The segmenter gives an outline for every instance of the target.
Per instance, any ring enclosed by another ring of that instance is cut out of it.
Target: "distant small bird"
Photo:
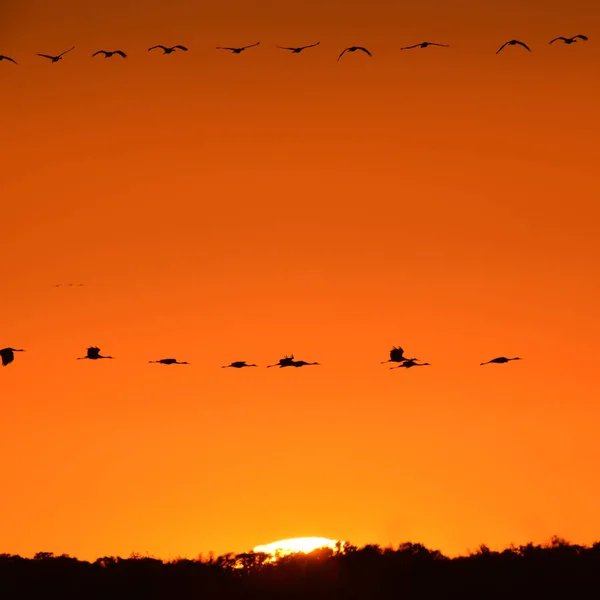
[[[431,366],[430,363],[424,362],[426,363],[418,363],[417,364],[416,359],[410,359],[397,366],[393,367],[390,367],[390,369],[405,368],[411,368],[417,366]]]
[[[271,365],[267,365],[267,368],[280,366],[279,367],[291,366],[294,361],[294,355],[292,354],[288,356],[287,355],[278,361],[278,363]]]
[[[94,57],[99,54],[103,54],[105,55],[105,59],[111,57],[115,54],[117,54],[124,58],[128,55],[124,52],[120,50],[108,51],[104,50],[100,50],[91,55]]]
[[[283,366],[287,366],[300,367],[310,365],[320,365],[320,363],[316,362],[296,361],[292,361],[289,365],[285,365]]]
[[[163,54],[170,54],[176,50],[177,49],[179,49],[183,51],[188,51],[188,48],[182,45],[178,45],[170,47],[166,47],[162,45],[156,45],[156,46],[149,48],[148,51],[150,51],[154,49],[159,48],[163,50]]]
[[[219,49],[228,50],[235,54],[239,54],[246,49],[252,47],[257,46],[261,43],[257,41],[257,43],[250,45],[242,47],[218,47],[215,49]]]
[[[549,44],[551,44],[558,40],[562,40],[565,44],[570,44],[574,43],[579,39],[583,40],[584,41],[588,41],[588,37],[580,34],[581,35],[576,35],[570,38],[565,38],[567,37],[560,36],[550,41]]]
[[[112,359],[112,356],[102,356],[100,353],[101,349],[97,347],[88,347],[86,356],[82,357],[78,357],[78,359],[88,359],[92,360],[103,359]]]
[[[62,56],[67,53],[71,51],[76,47],[74,45],[73,47],[68,50],[67,50],[56,56],[49,55],[37,53],[38,56],[43,57],[50,59],[52,63],[55,63],[62,59]]]
[[[429,42],[421,42],[423,43],[412,45],[414,46],[404,47],[400,50],[404,50],[416,48],[427,48],[428,46],[432,46],[449,47],[449,45],[442,44]]]
[[[256,367],[259,365],[253,364],[247,364],[246,361],[235,361],[237,362],[233,362],[228,365],[225,365],[221,367],[224,368],[237,368],[237,369],[245,367]]]
[[[7,347],[0,350],[0,357],[2,362],[2,366],[6,366],[14,361],[14,352],[23,352],[26,350],[20,349],[16,349],[11,347]]]
[[[523,359],[519,357],[509,358],[503,357],[498,357],[490,360],[486,362],[480,363],[480,366],[485,365],[491,363],[499,363],[497,364],[506,363],[515,360],[521,360]]]
[[[4,55],[0,55],[0,62],[3,60],[5,60],[13,62],[14,64],[18,64],[15,60],[10,57]]]
[[[524,43],[520,41],[514,39],[509,41],[502,45],[496,53],[497,55],[505,46],[509,45],[513,46],[518,44],[522,46],[526,49],[531,52],[531,49]]]
[[[342,51],[337,60],[339,61],[346,51],[347,52],[354,52],[358,50],[360,50],[364,52],[369,56],[371,57],[372,55],[366,48],[362,47],[352,46]]]
[[[167,365],[176,364],[189,364],[189,363],[185,361],[181,362],[177,361],[177,359],[173,358],[165,358],[155,361],[149,361],[149,363],[158,363]]]
[[[415,361],[419,359],[415,358],[410,359],[405,357],[403,348],[394,346],[390,352],[390,359],[386,361],[382,361],[381,364],[392,362],[397,362],[399,363],[407,361]]]
[[[86,285],[81,283],[77,284],[71,283],[66,284],[60,283],[55,285],[54,287],[60,287],[64,286],[71,287],[82,287]]]
[[[293,53],[299,53],[305,49],[309,48],[314,47],[320,44],[320,41],[317,43],[300,47],[285,47],[277,46],[278,48],[283,49],[289,50]]]

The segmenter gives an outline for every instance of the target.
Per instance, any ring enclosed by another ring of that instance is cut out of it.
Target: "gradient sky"
[[[0,63],[2,292],[1,345],[27,349],[0,373],[0,551],[32,556],[37,551],[65,552],[83,559],[145,551],[162,558],[234,551],[284,538],[315,536],[386,545],[412,540],[452,555],[478,547],[546,541],[553,533],[585,545],[600,539],[597,340],[600,334],[599,217],[600,6],[589,0],[282,1],[206,2],[120,0],[100,1],[3,1],[0,16],[0,50],[21,64]],[[220,369],[235,359],[267,365],[289,352],[323,366],[298,369]],[[434,366],[406,371],[380,364],[395,343]],[[76,361],[88,345],[99,345],[114,361]],[[190,52],[166,56],[145,50],[152,45],[182,43]],[[589,43],[547,45],[554,36],[588,34]],[[191,362],[186,368],[149,365],[147,361],[171,356]],[[479,363],[499,355],[523,356],[522,362],[480,367]],[[402,53],[398,48],[426,40],[452,45]],[[274,47],[318,42],[322,45],[295,56]],[[244,45],[262,43],[238,56],[215,50],[216,45]],[[89,58],[100,49],[125,49],[130,58]],[[56,65],[34,53],[59,53],[74,44],[77,48]],[[343,47],[366,45],[374,55],[349,54],[335,62]],[[513,36],[531,45],[532,54],[518,47],[495,51]],[[86,283],[82,288],[54,288],[60,282]]]

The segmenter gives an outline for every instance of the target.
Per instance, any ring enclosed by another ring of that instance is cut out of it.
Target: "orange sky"
[[[554,533],[587,544],[600,538],[599,479],[597,340],[600,333],[597,142],[600,134],[600,7],[589,0],[348,2],[232,0],[222,3],[113,0],[100,3],[4,1],[0,22],[1,51],[21,64],[0,63],[2,244],[1,344],[28,350],[0,373],[0,525],[1,553],[65,552],[84,559],[146,551],[163,558],[244,550],[285,537],[318,536],[368,543],[420,542],[450,555],[478,547],[547,540]],[[324,366],[299,369],[220,369],[235,359],[267,365],[289,353]],[[391,371],[381,362],[395,343],[432,364],[431,368]],[[97,345],[115,361],[76,361],[88,345]],[[157,44],[187,44],[190,52],[166,56],[145,50]],[[547,45],[551,37],[587,33],[589,43]],[[525,357],[525,361],[479,368],[479,362],[500,355]],[[191,362],[189,367],[150,366],[146,361],[170,356]],[[130,58],[89,58],[99,48],[124,48]],[[214,50],[216,45],[244,45],[262,43],[238,56]],[[274,47],[318,42],[322,45],[295,56]],[[398,48],[426,40],[452,45],[400,53]],[[77,48],[54,66],[34,53],[59,53],[74,44]],[[368,46],[374,58],[357,53],[335,60],[342,49],[353,44]],[[496,49],[513,36],[531,45],[533,54],[519,48]],[[87,283],[87,288],[54,288],[59,282]]]

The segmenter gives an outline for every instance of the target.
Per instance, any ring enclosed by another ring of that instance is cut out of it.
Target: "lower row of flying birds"
[[[390,359],[386,361],[382,361],[381,364],[390,363],[399,363],[394,367],[390,367],[390,369],[401,368],[410,368],[418,366],[430,366],[430,363],[422,362],[417,357],[409,358],[405,357],[403,348],[395,345],[389,352]],[[267,365],[267,368],[274,367],[299,367],[313,365],[321,365],[317,362],[308,362],[301,360],[295,360],[294,354],[282,358],[276,363],[271,365]],[[0,356],[3,366],[7,366],[14,361],[14,352],[23,352],[26,350],[7,347],[0,350]],[[86,356],[78,357],[78,360],[85,359],[93,360],[104,359],[113,359],[114,357],[100,355],[101,349],[94,346],[87,348]],[[175,358],[164,358],[159,360],[149,361],[149,363],[156,363],[166,365],[178,364],[183,365],[191,364],[186,361],[179,361]],[[482,365],[493,363],[500,364],[515,360],[521,360],[520,357],[509,358],[501,356],[479,364]],[[253,364],[249,364],[245,361],[237,361],[224,366],[223,364],[222,368],[231,368],[256,367],[259,365]]]
[[[589,39],[586,35],[579,34],[569,38],[560,36],[551,40],[549,44],[559,41],[569,45],[575,42],[579,39],[586,41]],[[183,45],[168,46],[160,45],[156,45],[147,50],[161,49],[164,54],[170,54],[177,50],[188,51],[187,47]],[[122,50],[98,50],[90,56],[94,57],[102,54],[106,59],[116,55],[126,58],[127,54]],[[405,47],[399,49],[406,50],[418,48],[426,48],[430,46],[449,47],[449,45],[425,41],[420,43]],[[249,45],[240,47],[218,47],[215,49],[229,51],[235,54],[240,54],[245,50],[259,45],[260,42]],[[65,51],[58,55],[53,55],[37,53],[38,56],[49,59],[52,63],[56,63],[61,60],[64,55],[75,49],[75,45],[73,47]],[[278,48],[290,51],[293,54],[298,54],[306,49],[318,46],[320,42],[299,47],[287,47],[275,46]],[[515,39],[506,42],[497,50],[496,55],[507,46],[511,46],[520,45],[531,53],[531,48],[523,42]],[[369,56],[373,56],[367,48],[358,46],[351,46],[343,50],[338,57],[338,61],[347,52],[361,51]],[[18,64],[13,58],[5,55],[0,55],[0,61],[5,60]]]

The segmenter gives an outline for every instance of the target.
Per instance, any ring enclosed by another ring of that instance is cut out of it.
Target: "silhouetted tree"
[[[234,600],[241,599],[332,600],[373,600],[446,598],[516,600],[559,596],[563,598],[600,597],[600,541],[589,547],[573,544],[555,535],[547,544],[527,544],[494,551],[483,544],[467,555],[450,559],[437,550],[431,550],[420,544],[405,542],[395,548],[369,544],[359,548],[351,544],[280,557],[276,562],[266,553],[247,552],[193,559],[179,558],[165,562],[152,556],[133,553],[127,558],[103,556],[90,563],[64,554],[57,556],[50,552],[37,552],[32,559],[5,553],[0,555],[0,596],[2,600],[51,598],[97,600],[165,599]]]

